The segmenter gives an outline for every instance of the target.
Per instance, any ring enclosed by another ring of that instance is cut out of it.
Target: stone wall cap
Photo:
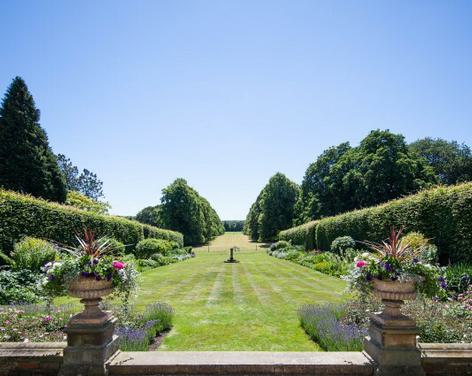
[[[112,360],[111,365],[126,364],[145,365],[149,364],[170,365],[180,364],[185,365],[296,365],[363,365],[371,365],[370,360],[361,352],[274,352],[252,351],[237,351],[233,352],[223,351],[160,351],[156,352],[121,352]]]
[[[62,356],[63,350],[66,346],[66,342],[42,342],[44,343],[36,342],[4,342],[0,344],[0,358],[4,357],[13,358],[24,358],[52,356],[54,357],[58,356]]]

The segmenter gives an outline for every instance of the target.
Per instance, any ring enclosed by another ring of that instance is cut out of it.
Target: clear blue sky
[[[242,219],[270,176],[279,171],[299,183],[307,167],[325,148],[347,140],[356,145],[372,128],[386,128],[404,134],[408,142],[425,136],[442,137],[472,144],[472,1],[290,1],[36,1],[2,0],[0,4],[0,89],[3,93],[14,76],[19,75],[26,80],[42,113],[41,123],[47,132],[54,151],[66,154],[80,167],[86,167],[96,172],[104,182],[106,198],[112,205],[114,213],[132,215],[145,206],[158,203],[162,189],[177,177],[183,177],[211,202],[223,219]]]

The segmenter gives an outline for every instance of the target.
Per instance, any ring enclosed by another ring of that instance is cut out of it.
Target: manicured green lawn
[[[166,302],[172,305],[176,313],[173,328],[159,349],[166,350],[217,350],[280,351],[309,351],[318,350],[318,346],[311,342],[299,325],[296,311],[299,306],[306,303],[322,303],[341,301],[345,285],[343,281],[311,270],[287,261],[281,260],[268,256],[263,249],[255,250],[257,244],[248,242],[246,237],[239,233],[228,233],[216,239],[209,247],[202,247],[196,250],[197,257],[183,262],[147,271],[141,275],[140,286],[136,303],[138,308],[157,301]],[[235,254],[240,264],[226,264],[222,262],[228,258],[228,249],[233,245],[240,247],[242,251]]]

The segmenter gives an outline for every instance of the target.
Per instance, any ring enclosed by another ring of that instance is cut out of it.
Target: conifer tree
[[[22,78],[16,77],[8,89],[0,107],[0,187],[20,192],[27,193],[53,201],[64,202],[66,198],[66,190],[64,178],[58,167],[56,158],[49,146],[46,133],[39,124],[40,112],[36,107],[32,96]]]

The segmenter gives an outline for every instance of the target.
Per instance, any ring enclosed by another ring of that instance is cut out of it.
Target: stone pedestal
[[[100,309],[99,304],[102,298],[97,298],[89,299],[85,298],[80,301],[85,305],[85,310],[72,318],[64,331],[67,335],[67,346],[63,352],[63,365],[60,372],[60,376],[103,376],[107,374],[105,363],[118,351],[117,338],[114,334],[114,330],[116,319],[109,312],[105,312]]]
[[[400,312],[401,305],[403,304],[403,300],[389,299],[382,298],[382,302],[385,308],[382,313],[372,315],[370,321],[369,336],[365,338],[364,345],[365,352],[375,361],[376,365],[375,375],[382,376],[424,376],[425,374],[421,365],[421,353],[417,347],[416,338],[418,332],[415,322]],[[390,297],[396,297],[393,294],[386,295]]]

